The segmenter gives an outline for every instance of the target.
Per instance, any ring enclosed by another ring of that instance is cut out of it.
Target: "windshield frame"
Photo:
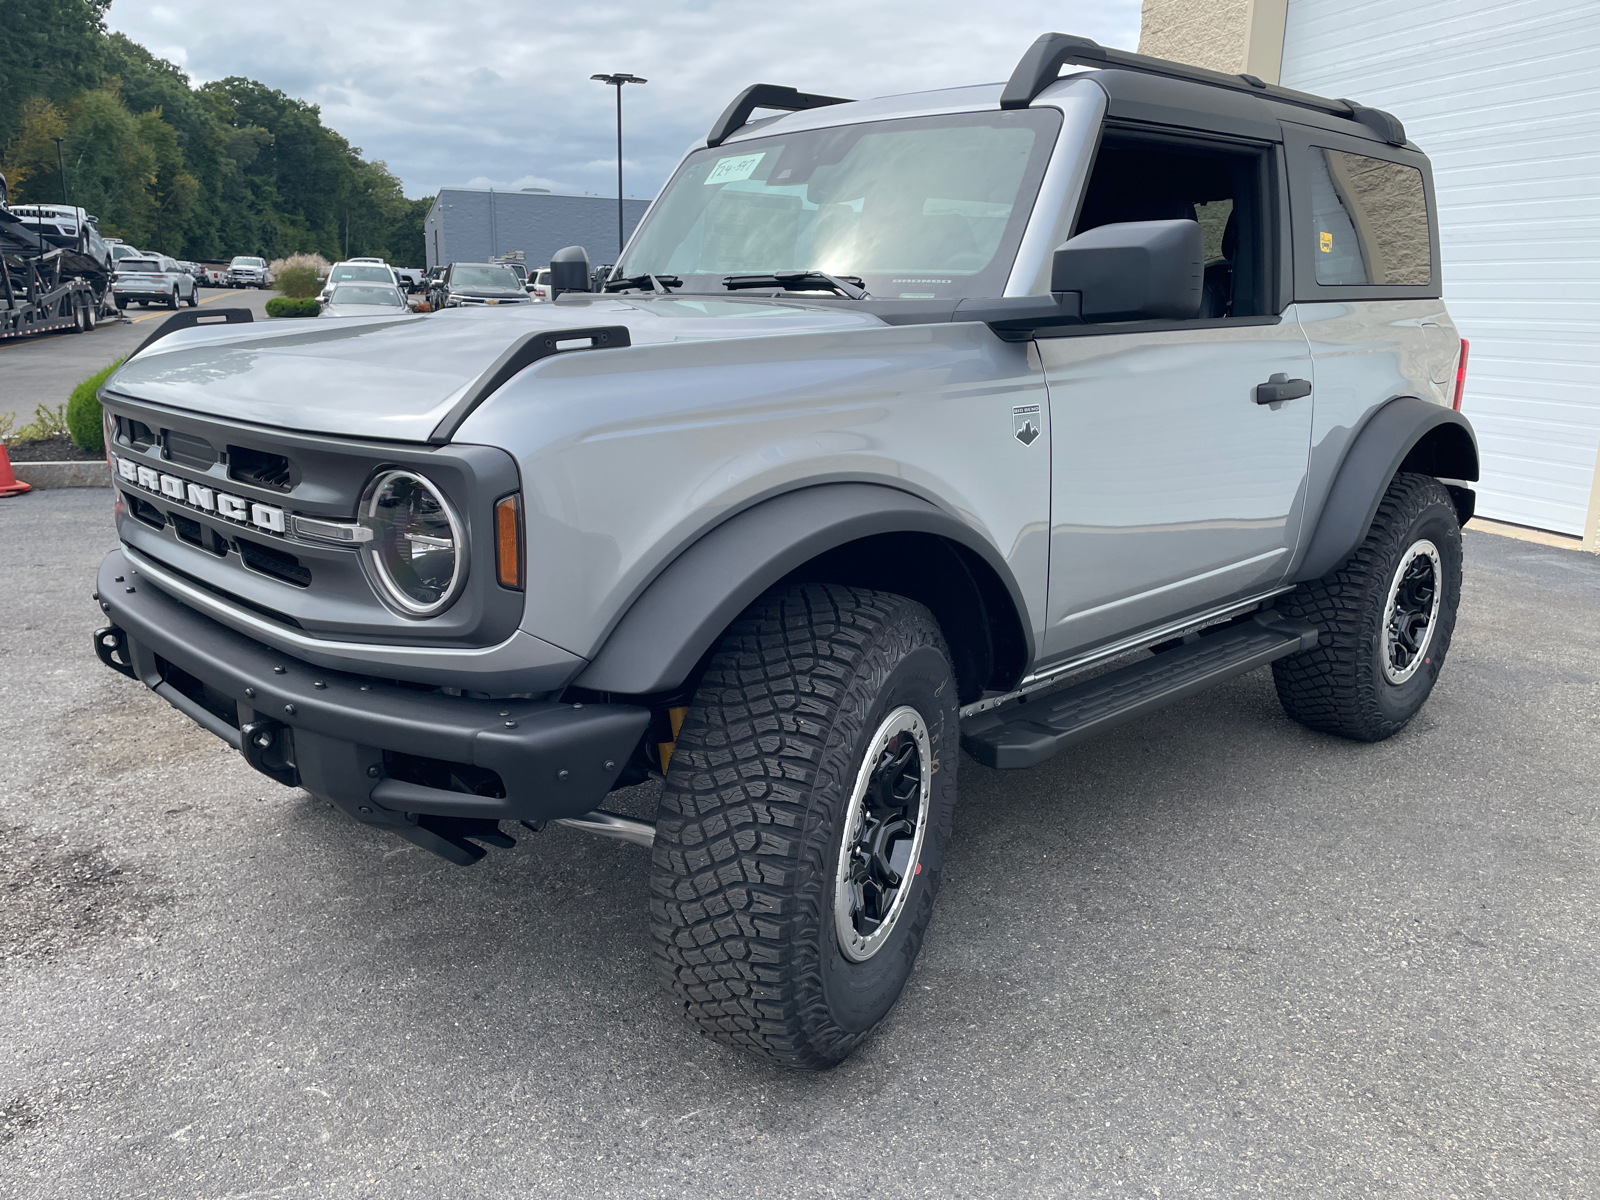
[[[727,277],[763,275],[772,271],[687,271],[671,266],[671,257],[687,240],[687,234],[671,244],[668,260],[663,262],[647,243],[652,232],[674,217],[669,211],[675,190],[695,187],[688,178],[698,165],[738,156],[756,156],[803,138],[835,136],[847,129],[858,139],[876,131],[893,132],[896,126],[962,127],[1020,125],[1033,129],[1036,135],[1019,178],[1005,226],[986,265],[969,273],[931,267],[924,269],[903,268],[873,273],[850,267],[825,267],[815,262],[777,270],[791,272],[825,270],[849,279],[864,278],[871,300],[945,300],[1003,295],[1033,215],[1042,185],[1057,152],[1066,123],[1059,107],[1041,105],[1022,110],[977,109],[914,114],[878,120],[849,122],[738,139],[713,147],[698,148],[687,154],[653,204],[607,279],[622,279],[645,274],[680,277],[681,285],[672,289],[677,294],[734,295],[722,285]],[[787,288],[788,297],[801,300],[808,293]],[[821,284],[815,289],[820,296],[834,293]],[[707,206],[702,205],[694,223],[702,220]]]

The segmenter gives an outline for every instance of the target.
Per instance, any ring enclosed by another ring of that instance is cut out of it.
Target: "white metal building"
[[[1478,511],[1487,517],[1586,538],[1586,549],[1600,546],[1600,3],[1545,0],[1257,0],[1225,7],[1205,0],[1146,0],[1141,51],[1230,71],[1246,71],[1303,91],[1355,100],[1393,112],[1433,162],[1438,199],[1446,302],[1471,346],[1465,410],[1478,432],[1483,461]]]

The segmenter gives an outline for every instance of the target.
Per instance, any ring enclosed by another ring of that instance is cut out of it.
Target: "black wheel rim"
[[[1395,686],[1407,682],[1429,659],[1429,651],[1440,605],[1442,585],[1442,563],[1437,549],[1431,541],[1419,540],[1410,547],[1397,566],[1391,585],[1383,619],[1382,642],[1382,663],[1386,679]]]
[[[925,724],[914,710],[906,706],[887,716],[870,743],[855,784],[839,861],[835,892],[835,919],[842,950],[854,961],[864,961],[882,948],[903,910],[917,872],[931,786],[930,754]]]

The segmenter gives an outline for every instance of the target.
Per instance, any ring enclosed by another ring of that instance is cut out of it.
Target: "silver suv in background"
[[[1461,404],[1467,352],[1442,301],[1437,209],[1428,159],[1390,113],[1045,34],[1004,83],[858,101],[759,84],[741,93],[685,158],[597,294],[580,247],[553,256],[553,300],[491,317],[462,310],[341,325],[334,337],[280,328],[177,328],[130,358],[103,386],[121,544],[100,567],[98,654],[232,745],[261,773],[324,798],[358,821],[466,865],[554,822],[647,845],[653,959],[673,1006],[706,1036],[791,1068],[827,1068],[869,1038],[903,989],[934,910],[965,751],[994,770],[1027,769],[1105,729],[1269,664],[1284,711],[1307,728],[1365,743],[1402,730],[1425,703],[1450,651],[1479,455]],[[661,780],[653,823],[602,808],[610,790]],[[1298,743],[1264,729],[1246,736],[1287,756]]]
[[[147,255],[143,257],[123,257],[118,261],[112,284],[113,295],[118,309],[125,309],[130,302],[143,306],[158,304],[175,309],[183,302],[194,308],[199,304],[197,279],[169,256]]]
[[[236,288],[254,287],[264,289],[269,285],[268,265],[263,258],[250,256],[236,256],[231,260],[228,271],[228,286]]]

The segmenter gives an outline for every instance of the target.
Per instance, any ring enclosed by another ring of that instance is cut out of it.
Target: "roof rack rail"
[[[803,93],[791,87],[756,83],[741,92],[715,122],[707,139],[707,147],[718,147],[734,132],[748,122],[753,112],[758,108],[795,112],[844,103],[852,103],[850,99]]]
[[[1062,65],[1072,64],[1132,71],[1260,95],[1273,100],[1357,121],[1391,145],[1405,145],[1406,137],[1402,123],[1390,113],[1343,99],[1330,99],[1270,84],[1249,74],[1233,75],[1103,46],[1087,38],[1057,33],[1042,34],[1022,57],[1006,85],[999,105],[1004,109],[1025,108],[1059,76]]]

